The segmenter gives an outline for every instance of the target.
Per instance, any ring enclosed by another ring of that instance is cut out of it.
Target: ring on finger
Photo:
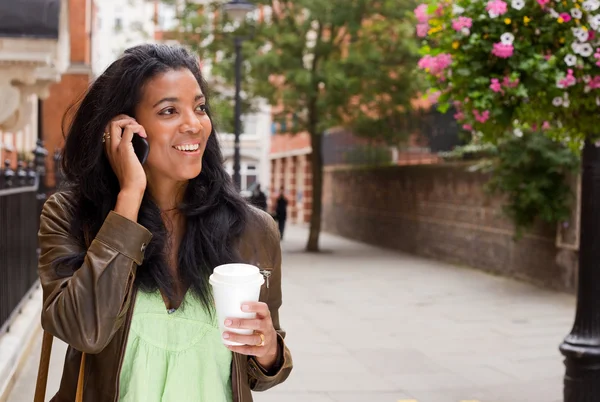
[[[263,333],[258,333],[259,337],[260,335],[260,340],[261,340],[259,344],[258,344],[255,346],[262,347],[265,345],[265,337]]]
[[[102,137],[102,141],[103,143],[107,141],[105,140],[110,140],[110,136],[111,137],[109,132],[104,132],[103,136]]]

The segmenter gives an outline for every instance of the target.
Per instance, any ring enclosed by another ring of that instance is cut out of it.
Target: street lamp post
[[[241,49],[244,38],[236,36],[234,40],[235,44],[235,92],[234,143],[233,183],[238,191],[241,190],[240,159],[241,111],[241,80],[242,54]],[[233,21],[242,22],[250,12],[254,11],[254,6],[250,3],[244,0],[231,0],[223,6],[224,11]]]
[[[560,350],[565,357],[564,402],[591,402],[600,401],[600,248],[598,244],[600,240],[600,148],[587,139],[582,153],[581,212],[579,267],[576,316],[573,329],[560,346]]]

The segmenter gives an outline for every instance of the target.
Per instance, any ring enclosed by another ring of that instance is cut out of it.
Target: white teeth
[[[199,144],[185,144],[187,145],[176,146],[174,147],[178,150],[183,151],[194,151],[198,150],[199,146]]]

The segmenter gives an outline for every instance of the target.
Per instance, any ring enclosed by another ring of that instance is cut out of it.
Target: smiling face
[[[209,137],[212,130],[212,123],[206,112],[205,98],[195,77],[188,69],[178,69],[162,73],[151,79],[145,84],[140,101],[135,110],[135,118],[146,130],[150,151],[144,167],[148,177],[149,183],[169,181],[179,183],[185,182],[198,176],[202,169],[202,157]]]

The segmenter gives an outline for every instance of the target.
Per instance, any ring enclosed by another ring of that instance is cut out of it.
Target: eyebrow
[[[155,107],[164,102],[172,102],[174,103],[179,102],[179,98],[175,97],[165,97],[167,98],[163,98],[153,105],[153,107]],[[198,102],[199,100],[203,100],[205,99],[205,95],[201,94],[202,95],[197,95],[194,102]]]

